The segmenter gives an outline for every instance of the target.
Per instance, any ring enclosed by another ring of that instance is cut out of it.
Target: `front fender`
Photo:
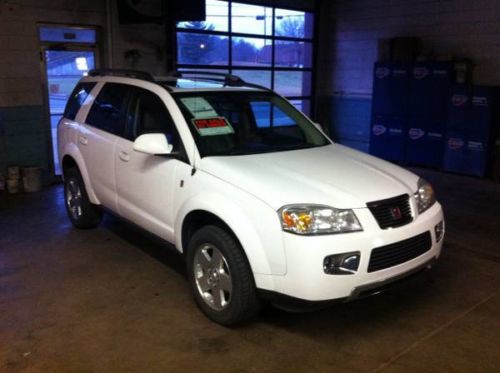
[[[225,195],[211,192],[198,194],[186,201],[180,206],[175,223],[176,241],[176,246],[183,251],[182,242],[182,225],[187,215],[192,211],[201,210],[214,214],[226,223],[237,237],[248,259],[254,274],[271,275],[282,275],[286,273],[286,261],[279,220],[276,212],[262,202],[249,195],[243,197],[241,192],[235,191],[231,194],[231,200]]]
[[[65,156],[69,156],[73,158],[79,169],[81,175],[84,182],[87,194],[91,203],[96,204],[101,204],[95,193],[93,189],[85,163],[81,154],[77,146],[73,143],[67,143],[63,149],[63,153],[61,159],[64,159]]]

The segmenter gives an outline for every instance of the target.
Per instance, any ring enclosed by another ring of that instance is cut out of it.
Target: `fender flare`
[[[81,154],[77,146],[73,143],[69,143],[65,145],[63,151],[63,155],[61,158],[62,162],[64,159],[64,157],[69,156],[74,160],[78,167],[81,175],[84,182],[87,194],[91,203],[96,204],[101,204],[95,193],[92,187],[87,169],[85,163]]]
[[[231,201],[223,195],[216,193],[205,193],[199,194],[188,200],[179,208],[174,227],[176,247],[181,251],[184,252],[182,244],[182,229],[185,219],[190,212],[200,210],[210,213],[216,216],[220,219],[231,229],[238,239],[245,253],[254,274],[276,275],[271,268],[270,261],[260,236],[248,216],[243,210],[242,207]],[[282,272],[286,272],[286,265]],[[286,263],[284,256],[283,263]]]

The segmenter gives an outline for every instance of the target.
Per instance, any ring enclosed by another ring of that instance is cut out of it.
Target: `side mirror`
[[[171,154],[173,149],[172,145],[168,143],[167,137],[163,134],[159,133],[152,133],[150,134],[144,134],[137,137],[133,144],[133,149],[138,152],[154,155],[164,155]]]

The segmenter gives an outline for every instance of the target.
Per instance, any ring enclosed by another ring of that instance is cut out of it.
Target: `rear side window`
[[[87,124],[105,131],[123,137],[125,125],[125,116],[126,104],[130,89],[128,85],[113,83],[106,83],[94,101],[86,120]]]
[[[87,97],[96,84],[95,82],[86,82],[84,83],[79,83],[75,88],[71,94],[68,100],[64,113],[64,117],[69,119],[74,120],[80,108]]]

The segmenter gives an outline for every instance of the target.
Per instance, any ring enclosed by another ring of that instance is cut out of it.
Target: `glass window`
[[[312,43],[308,42],[300,42],[277,40],[275,47],[275,66],[280,67],[307,68],[312,68]]]
[[[97,96],[90,110],[86,120],[86,123],[90,125],[116,135],[123,136],[125,124],[125,104],[129,92],[129,88],[127,85],[114,83],[106,83]]]
[[[272,62],[272,40],[268,39],[254,38],[232,37],[232,65],[237,66],[270,66]]]
[[[245,81],[251,83],[256,84],[267,87],[267,88],[271,88],[271,76],[272,74],[270,70],[237,70],[233,70],[233,74],[239,76]]]
[[[297,109],[303,113],[308,116],[310,115],[310,100],[306,99],[302,100],[292,100],[290,101]]]
[[[97,83],[90,82],[85,83],[81,83],[77,85],[71,94],[68,100],[64,113],[64,117],[69,119],[74,120],[81,106],[95,85]]]
[[[258,35],[272,35],[272,18],[273,10],[272,8],[253,5],[244,4],[233,2],[232,5],[232,12],[231,23],[232,31],[236,33],[242,33]]]
[[[311,96],[311,72],[295,71],[276,71],[275,74],[274,89],[279,93],[284,96],[294,97],[305,96]]]
[[[203,33],[192,33],[180,32],[177,34],[178,40],[178,63],[182,64],[201,65],[228,65],[229,38]],[[199,22],[192,22],[192,24],[201,23]]]
[[[275,9],[275,35],[278,36],[298,38],[312,38],[313,34],[313,17],[312,13],[291,10],[283,9]]]
[[[228,13],[228,2],[224,1],[206,0],[206,18],[205,22],[203,22],[206,30],[215,31],[228,31],[229,22]],[[177,24],[177,28],[191,28],[193,22],[181,22]]]
[[[271,6],[253,5],[231,0],[223,1],[207,0],[206,5],[207,18],[205,22],[182,22],[177,24],[177,42],[178,46],[177,70],[195,69],[215,72],[224,71],[239,76],[247,82],[260,85],[277,91],[286,97],[293,99],[295,104],[306,114],[311,113],[312,84],[314,13],[304,11],[283,9]]]
[[[181,78],[176,80],[176,87],[187,89],[206,88],[222,88],[223,84],[210,79],[218,79],[223,80],[225,75],[229,74],[229,69],[215,69],[213,68],[200,70],[195,68],[179,68],[178,70],[183,72],[190,73],[192,72],[192,74],[186,74],[186,78]]]
[[[248,92],[206,92],[201,94],[193,92],[191,93],[174,93],[174,98],[177,102],[187,122],[202,156],[256,154],[308,148],[328,145],[328,141],[307,119],[285,100],[274,94],[256,94]]]
[[[87,29],[71,28],[43,26],[39,28],[39,35],[40,41],[45,42],[60,42],[83,43],[89,43],[93,44],[96,43],[96,29]]]
[[[172,119],[166,107],[160,97],[152,92],[138,88],[134,88],[134,92],[129,106],[129,110],[127,118],[128,122],[126,137],[132,140],[143,134],[152,133],[161,133],[165,134],[170,144],[174,145],[174,150],[178,149],[178,136],[174,135],[175,129]]]

